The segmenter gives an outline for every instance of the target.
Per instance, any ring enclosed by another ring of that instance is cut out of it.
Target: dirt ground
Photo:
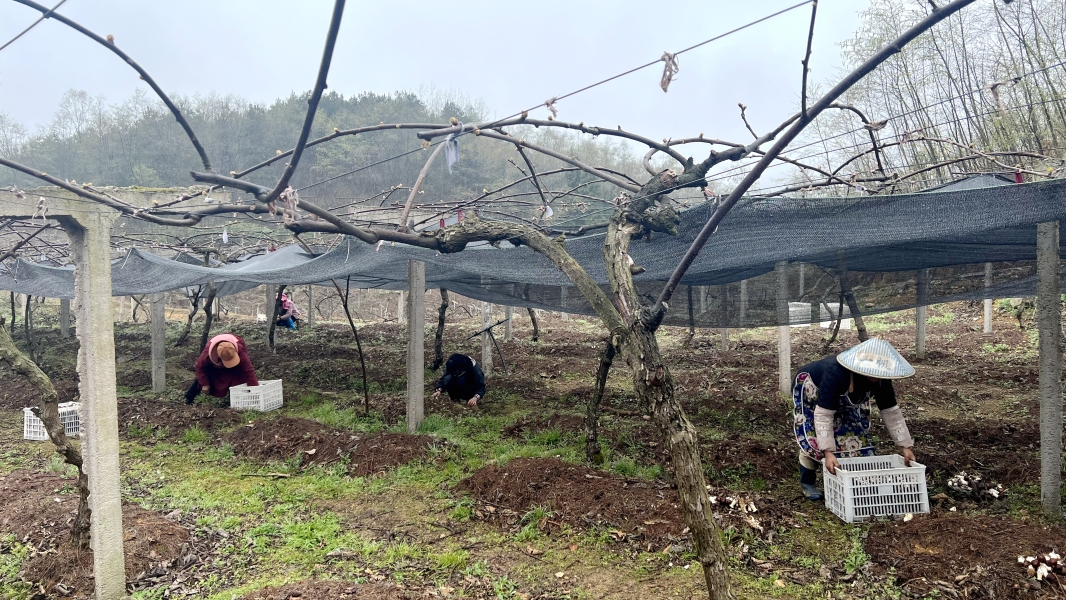
[[[351,476],[362,477],[380,473],[390,468],[423,458],[434,443],[446,445],[446,440],[436,440],[430,436],[399,433],[379,433],[359,436],[345,430],[324,426],[312,420],[288,417],[281,417],[273,419],[261,419],[236,428],[224,437],[225,441],[233,446],[235,453],[260,460],[282,460],[298,458],[301,466],[316,465],[323,466],[347,460]]]
[[[92,594],[92,550],[78,551],[68,543],[71,525],[78,503],[76,480],[50,474],[16,471],[0,477],[0,506],[4,507],[0,528],[13,534],[16,540],[29,544],[31,549],[28,558],[23,564],[23,577],[36,583],[45,594],[75,598],[85,598]],[[154,512],[148,511],[136,505],[123,504],[124,542],[127,580],[135,584],[152,572],[158,576],[192,564],[194,557],[179,565],[183,557],[189,557],[191,534],[186,528]]]
[[[339,581],[318,581],[314,580],[277,587],[270,587],[242,596],[240,600],[402,600],[412,597],[403,590],[394,586],[374,584],[361,584]]]
[[[323,424],[308,417],[323,405],[361,413],[363,399],[358,361],[342,327],[321,326],[322,336],[280,334],[277,353],[269,352],[250,326],[242,330],[261,379],[285,378],[286,407],[277,414],[248,416],[207,404],[184,406],[177,391],[161,397],[148,393],[141,356],[148,346],[146,329],[119,330],[119,424],[124,443],[136,448],[164,448],[153,460],[164,462],[194,425],[208,434],[201,449],[228,447],[239,460],[294,465],[293,478],[307,467],[345,465],[348,476],[384,478],[398,465],[423,464],[431,471],[457,472],[449,484],[417,492],[442,498],[438,504],[419,505],[420,514],[394,514],[400,509],[363,504],[344,513],[344,499],[307,503],[343,512],[343,521],[358,520],[363,532],[386,531],[381,543],[432,546],[436,538],[499,569],[493,574],[444,573],[401,560],[386,569],[364,557],[334,558],[327,568],[303,564],[297,582],[244,594],[243,598],[408,598],[460,587],[470,597],[496,597],[501,573],[524,569],[547,571],[551,583],[520,583],[508,597],[571,597],[570,589],[591,590],[586,597],[689,597],[702,583],[692,571],[676,572],[692,550],[677,504],[670,463],[655,429],[634,399],[624,367],[615,367],[608,382],[600,435],[608,461],[599,468],[580,464],[585,409],[603,340],[595,324],[554,319],[543,322],[542,343],[529,343],[527,330],[516,328],[516,341],[500,343],[513,374],[493,376],[485,405],[478,409],[427,397],[426,412],[444,420],[447,433],[397,434],[405,415],[402,327],[391,323],[363,327],[374,424],[368,431]],[[1038,516],[1039,484],[1037,373],[1031,333],[1000,314],[992,337],[980,333],[979,305],[959,303],[934,308],[925,361],[914,361],[918,376],[895,384],[934,498],[931,515],[848,527],[799,496],[788,403],[778,397],[776,342],[768,332],[734,332],[729,350],[723,350],[716,332],[699,332],[690,342],[682,329],[663,332],[662,346],[684,408],[697,428],[716,518],[726,531],[732,564],[748,587],[742,597],[766,597],[775,577],[790,587],[774,591],[782,597],[869,597],[1066,598],[1066,588],[1033,582],[1017,564],[1017,556],[1066,550],[1066,527]],[[91,560],[59,550],[76,500],[71,481],[45,471],[0,470],[0,531],[32,544],[36,554],[23,563],[23,576],[59,597],[58,584],[84,595]],[[195,512],[152,512],[127,503],[127,566],[134,590],[163,586],[197,592],[202,586],[190,571],[235,584],[241,581],[227,558],[203,565],[203,558],[233,543]],[[73,361],[76,343],[42,336],[53,348],[41,361],[66,400],[76,395]],[[964,469],[1007,487],[1002,500],[981,502],[948,495],[945,481]],[[912,312],[871,318],[871,329],[913,359]],[[22,380],[0,369],[0,413],[12,423],[35,396]],[[792,369],[823,356],[825,329],[794,328]],[[598,536],[593,558],[547,559],[528,550],[523,531],[545,547],[556,545],[564,557],[577,536]],[[175,390],[190,379],[195,350],[185,347],[171,353],[168,385]],[[459,342],[474,324],[449,324],[449,351],[477,352],[475,342]],[[0,436],[0,455],[21,452],[14,432]],[[457,521],[448,513],[460,502],[471,502],[469,521]],[[838,352],[855,342],[854,332],[846,332],[827,352]],[[875,417],[880,454],[894,452]],[[497,457],[492,452],[517,447],[536,455]],[[599,567],[577,571],[579,559]],[[397,498],[412,492],[395,482]]]

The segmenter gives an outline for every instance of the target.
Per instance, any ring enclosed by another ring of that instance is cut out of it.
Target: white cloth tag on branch
[[[677,55],[666,52],[665,51],[661,59],[664,61],[664,69],[660,84],[662,90],[666,93],[671,82],[678,72],[679,70],[679,64]]]

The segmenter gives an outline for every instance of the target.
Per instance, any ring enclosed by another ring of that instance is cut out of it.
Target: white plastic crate
[[[255,410],[263,412],[278,409],[283,405],[283,398],[282,379],[260,381],[260,386],[250,386],[242,384],[230,388],[230,407],[235,410]]]
[[[64,427],[65,434],[69,437],[76,437],[80,435],[80,402],[67,402],[58,405],[60,416],[60,420]],[[49,437],[42,421],[34,415],[31,408],[24,408],[24,440],[47,441]]]
[[[925,473],[925,466],[913,461],[910,467],[905,466],[904,457],[897,455],[838,458],[840,465],[835,476],[823,467],[825,501],[827,508],[847,523],[861,522],[872,518],[898,516],[908,514],[929,513],[929,505]]]

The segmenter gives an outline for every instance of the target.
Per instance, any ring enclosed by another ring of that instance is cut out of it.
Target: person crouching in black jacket
[[[443,391],[447,392],[451,400],[457,402],[465,401],[470,407],[476,407],[485,394],[486,390],[484,373],[474,360],[467,356],[459,354],[453,354],[447,360],[444,374],[437,383],[432,399],[437,399]]]

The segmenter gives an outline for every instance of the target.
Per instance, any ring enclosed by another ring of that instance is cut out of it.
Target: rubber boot
[[[809,500],[814,501],[822,500],[823,495],[817,486],[816,481],[816,471],[800,466],[800,481],[804,496]]]

